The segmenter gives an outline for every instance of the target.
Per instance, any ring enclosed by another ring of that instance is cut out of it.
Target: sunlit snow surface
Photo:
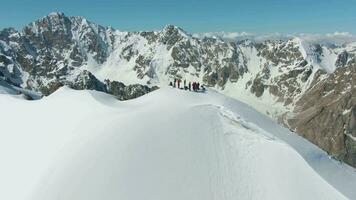
[[[0,199],[33,200],[90,200],[94,199],[161,200],[176,200],[190,199],[194,200],[257,199],[356,199],[356,174],[355,170],[330,158],[321,150],[295,134],[281,127],[268,118],[242,103],[209,90],[205,93],[195,93],[169,88],[163,88],[134,100],[121,102],[106,94],[92,91],[77,91],[66,88],[61,88],[49,97],[36,101],[26,101],[7,94],[0,94],[0,189]]]

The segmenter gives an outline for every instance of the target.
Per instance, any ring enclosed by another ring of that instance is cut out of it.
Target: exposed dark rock
[[[344,67],[347,63],[349,56],[349,54],[345,51],[342,52],[342,53],[338,55],[335,65],[339,67]]]
[[[54,81],[46,85],[42,86],[39,87],[39,91],[44,95],[47,96],[51,94],[57,90],[59,88],[65,85],[61,82],[57,81]]]
[[[115,81],[106,80],[107,90],[108,93],[113,95],[117,97],[120,100],[127,100],[136,98],[146,94],[159,88],[157,87],[150,87],[138,84],[130,85],[127,86],[121,82]]]
[[[355,118],[356,98],[353,94],[356,94],[356,89],[352,86],[356,85],[356,65],[348,67],[340,68],[334,73],[327,78],[314,85],[309,91],[307,91],[297,103],[296,111],[297,115],[287,121],[291,128],[337,158],[344,161],[353,166],[356,166],[356,152],[355,150],[356,142],[355,138],[356,134]]]
[[[161,42],[164,44],[166,44],[168,49],[169,49],[175,44],[179,41],[183,39],[184,37],[185,36],[181,34],[184,32],[184,31],[177,27],[173,25],[169,25],[165,27],[162,32],[162,35],[159,40]]]
[[[154,32],[144,32],[146,31],[142,32],[141,31],[140,35],[145,38],[146,38],[149,43],[150,44],[156,42],[158,38],[158,34],[157,34]]]
[[[257,78],[253,80],[251,88],[251,92],[255,94],[257,98],[258,97],[259,97],[263,95],[265,88],[267,88],[267,86],[263,84],[262,80],[261,78]]]
[[[105,80],[105,82],[102,82],[96,78],[93,74],[88,71],[84,70],[75,77],[73,81],[69,81],[64,79],[62,80],[58,79],[46,85],[47,86],[40,87],[40,92],[47,96],[51,94],[61,87],[65,85],[73,89],[78,90],[94,90],[103,92],[114,95],[116,97],[120,100],[127,100],[139,97],[152,91],[158,89],[158,87],[150,87],[138,84],[130,85],[126,85],[120,82],[116,81]]]
[[[84,70],[76,77],[74,81],[67,83],[71,88],[78,90],[84,90],[84,89],[101,91],[103,92],[107,92],[107,89],[105,84],[101,82],[92,74],[88,71]]]
[[[126,85],[120,82],[116,81],[105,80],[105,82],[104,83],[98,80],[93,74],[88,71],[85,70],[78,75],[77,76],[74,81],[65,83],[66,84],[70,87],[74,89],[81,90],[86,89],[99,91],[104,92],[111,94],[115,96],[120,100],[127,100],[139,97],[152,91],[158,88],[156,87],[150,87],[138,84],[130,85]]]

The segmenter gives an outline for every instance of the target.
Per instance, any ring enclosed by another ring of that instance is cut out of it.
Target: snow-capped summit
[[[161,33],[162,31],[163,34],[172,33],[174,32],[179,34],[185,37],[189,37],[190,35],[181,28],[172,24],[168,24],[162,29]]]

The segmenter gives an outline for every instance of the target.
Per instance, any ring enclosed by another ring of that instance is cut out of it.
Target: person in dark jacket
[[[188,87],[189,91],[191,91],[191,82],[189,82]]]
[[[178,79],[178,88],[180,88],[180,85],[181,81],[182,80]]]
[[[206,90],[205,86],[203,84],[201,87],[203,92],[207,91]]]
[[[197,91],[200,90],[200,86],[199,81],[196,86],[196,89]]]
[[[173,86],[175,89],[176,85],[176,77],[173,82]]]

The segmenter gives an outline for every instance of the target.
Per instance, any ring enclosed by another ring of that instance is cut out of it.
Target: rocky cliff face
[[[128,99],[136,97],[155,89],[144,85],[165,85],[174,78],[181,78],[190,81],[199,81],[224,93],[245,102],[289,127],[338,158],[343,160],[351,165],[356,167],[355,134],[355,103],[353,95],[356,45],[351,43],[341,46],[306,42],[297,37],[284,40],[267,40],[259,42],[248,40],[228,42],[218,38],[195,38],[177,26],[168,25],[162,31],[122,32],[95,24],[82,17],[68,17],[61,13],[52,13],[30,24],[19,31],[10,28],[0,31],[0,76],[13,85],[37,91],[47,96],[62,85],[68,85],[76,89],[93,89],[116,95],[120,99]]]
[[[317,145],[326,150],[338,158],[354,166],[356,162],[356,131],[355,126],[356,96],[354,95],[356,91],[356,65],[355,58],[347,62],[347,67],[339,68],[333,73],[319,81],[309,89],[306,92],[296,103],[295,112],[296,114],[292,117],[288,118],[288,125],[298,133],[307,138]]]
[[[153,89],[143,86],[127,86],[123,84],[118,85],[122,91],[121,93],[112,93],[109,91],[114,90],[110,85],[110,81],[104,82],[99,80],[90,72],[80,68],[91,59],[100,64],[105,62],[112,47],[114,40],[113,30],[92,23],[81,17],[67,17],[62,13],[51,13],[51,14],[28,25],[20,33],[13,29],[5,29],[0,32],[0,73],[6,77],[7,82],[48,95],[52,93],[61,86],[67,85],[75,89],[92,89],[109,93],[114,94],[120,99],[124,100],[132,98],[140,94],[145,94]]]

